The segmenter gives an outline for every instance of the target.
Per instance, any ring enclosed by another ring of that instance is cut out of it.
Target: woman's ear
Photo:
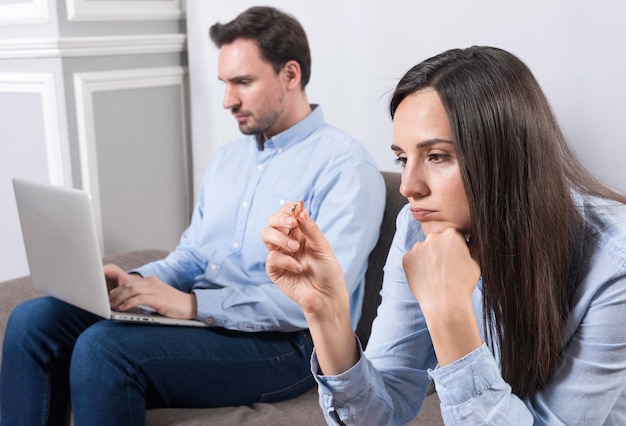
[[[289,89],[296,87],[300,87],[301,77],[301,71],[300,66],[298,62],[294,60],[289,60],[291,61],[286,62],[282,70],[283,79],[285,86]]]

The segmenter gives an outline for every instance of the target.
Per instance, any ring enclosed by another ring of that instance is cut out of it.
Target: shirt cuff
[[[150,268],[144,265],[144,266],[136,268],[135,268],[125,271],[129,274],[136,274],[141,276],[142,277],[147,277],[155,274],[150,270]]]
[[[319,386],[319,392],[325,402],[332,406],[332,401],[334,400],[341,404],[346,402],[356,397],[360,391],[369,387],[369,372],[367,362],[363,354],[362,345],[356,336],[359,353],[359,358],[356,364],[349,369],[342,373],[337,375],[327,375],[319,374],[320,370],[315,348],[314,347],[311,359],[311,371]]]
[[[222,292],[216,289],[197,289],[192,291],[196,297],[197,307],[197,312],[196,319],[206,323],[211,326],[223,327],[225,323],[223,317],[215,315],[215,313],[223,311],[222,302]]]
[[[435,386],[440,400],[443,405],[456,405],[467,401],[490,389],[501,388],[509,386],[502,379],[500,370],[488,347],[484,344],[458,360],[444,367],[428,370],[429,375],[435,382]]]

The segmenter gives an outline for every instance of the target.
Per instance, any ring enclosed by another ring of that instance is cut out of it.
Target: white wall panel
[[[62,141],[58,116],[58,104],[53,75],[45,73],[0,73],[0,93],[27,94],[37,94],[40,100],[40,107],[43,122],[45,150],[48,170],[48,181],[54,184],[65,185],[69,180],[70,175],[69,160],[69,148],[66,141]]]
[[[48,0],[31,0],[27,2],[11,2],[4,4],[0,4],[0,25],[12,25],[31,24],[44,23],[49,21]]]
[[[172,250],[188,221],[190,195],[183,189],[189,186],[186,176],[187,142],[186,125],[185,69],[179,66],[154,69],[141,69],[84,73],[74,75],[74,84],[81,172],[83,187],[91,193],[103,254],[131,249],[132,241],[122,245],[117,242],[106,245],[107,238],[111,242],[116,229],[106,229],[105,235],[103,215],[110,206],[104,206],[102,200],[104,195],[101,191],[114,191],[114,188],[102,186],[101,178],[110,180],[116,174],[117,159],[111,158],[105,162],[108,170],[99,170],[103,161],[97,155],[108,144],[118,144],[120,138],[128,137],[127,148],[120,147],[119,157],[123,157],[138,146],[144,148],[147,143],[143,158],[139,158],[138,167],[157,158],[160,151],[177,147],[177,158],[164,159],[163,169],[178,172],[172,181],[163,182],[161,198],[167,200],[167,205],[161,208],[151,209],[148,203],[156,200],[148,197],[146,203],[135,207],[146,211],[128,211],[128,217],[142,215],[147,220],[161,217],[164,223],[174,223],[173,227],[160,230],[173,229],[172,233],[164,236],[160,245]],[[106,126],[98,128],[98,120],[106,120],[107,109],[98,109],[96,103],[98,93],[117,92],[119,102],[138,102],[136,111],[128,111],[127,122],[123,122],[124,117],[119,117],[111,122],[120,126],[122,132],[117,132],[114,139],[108,139]],[[136,89],[152,89],[171,86],[177,89],[177,105],[164,105],[170,113],[161,111],[157,116],[150,116],[151,102],[141,103],[142,94]],[[166,140],[161,140],[148,133],[149,123],[144,123],[145,118],[161,123],[171,123],[170,130],[179,133]],[[155,181],[146,182],[146,177],[136,173],[135,179],[128,179],[128,186],[139,182],[145,189],[149,185],[157,186]],[[137,124],[146,128],[145,133],[137,128]],[[171,116],[172,111],[178,111],[177,116]],[[135,194],[136,199],[143,194]],[[122,228],[124,223],[117,223]]]
[[[28,274],[11,182],[13,175],[74,187],[94,185],[97,200],[106,202],[104,212],[104,253],[109,248],[172,248],[190,218],[190,180],[188,176],[187,87],[185,64],[184,0],[0,0],[0,259],[0,281]],[[136,203],[127,216],[111,214],[110,205]],[[149,160],[132,168],[130,158],[138,162],[137,153],[145,153]],[[120,175],[115,155],[125,160],[127,175]],[[167,168],[153,178],[154,162]],[[92,170],[85,165],[92,154]],[[160,198],[150,192],[152,183]],[[155,198],[166,207],[154,206]],[[149,208],[158,212],[152,219]],[[155,143],[159,150],[152,150],[150,143]],[[159,226],[145,226],[157,221]],[[148,121],[156,115],[156,123]],[[143,233],[135,231],[143,225]],[[76,89],[73,81],[78,74]]]
[[[0,281],[28,273],[28,268],[11,180],[15,176],[37,181],[62,185],[66,184],[69,174],[67,148],[59,136],[59,127],[57,117],[57,106],[53,75],[44,73],[0,73],[0,145],[2,153],[0,157],[0,231],[0,266]]]
[[[180,0],[121,1],[86,0],[66,0],[68,21],[93,21],[156,20],[175,20],[179,19],[183,16],[184,12],[182,4]]]

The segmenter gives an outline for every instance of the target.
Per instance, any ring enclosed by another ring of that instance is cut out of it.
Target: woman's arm
[[[320,368],[324,374],[336,375],[345,371],[356,363],[359,354],[350,319],[349,298],[341,268],[327,240],[301,203],[285,205],[280,212],[270,216],[270,226],[263,230],[262,238],[269,250],[266,265],[266,271],[274,283],[289,297],[300,305],[307,321],[316,350]]]
[[[472,258],[464,236],[451,227],[440,233],[428,235],[424,241],[419,241],[403,256],[402,263],[410,287],[424,314],[440,366],[445,366],[461,358],[477,348],[483,343],[474,312],[471,298],[480,277],[480,268],[477,261]]]
[[[424,318],[407,284],[401,261],[407,245],[411,247],[417,239],[424,239],[419,226],[409,229],[408,210],[398,216],[398,231],[394,237],[385,268],[382,299],[365,355],[361,353],[352,333],[348,337],[346,325],[342,329],[346,334],[332,339],[333,334],[338,331],[332,321],[323,324],[316,318],[310,315],[310,323],[315,325],[316,352],[312,361],[312,367],[320,386],[320,401],[329,424],[336,424],[339,420],[346,425],[377,424],[406,424],[416,417],[430,382],[426,369],[435,367],[436,361]],[[264,240],[277,258],[267,263],[272,270],[268,270],[273,280],[281,280],[283,270],[291,270],[297,275],[304,274],[305,264],[310,268],[315,264],[299,252],[302,244],[311,252],[322,253],[314,249],[313,240],[299,238],[296,229],[289,231],[295,224],[290,217],[289,206],[271,220],[273,227],[265,231]],[[326,273],[338,284],[341,274],[336,267],[326,265],[324,256],[320,256],[316,268]],[[338,347],[345,349],[348,354],[341,365],[334,365],[343,355],[337,355],[327,351]],[[340,300],[328,289],[313,298]],[[297,238],[298,243],[288,249],[291,237]],[[296,284],[304,288],[309,288],[305,279],[301,276],[302,282]],[[296,297],[282,282],[283,289]],[[320,336],[331,339],[318,343]],[[311,220],[302,215],[299,222]],[[326,358],[318,363],[319,353]],[[352,349],[356,350],[356,358],[352,358]],[[327,324],[331,330],[323,331]],[[306,231],[307,226],[299,226]]]
[[[442,407],[442,413],[446,423],[455,424],[460,422],[477,423],[488,421],[494,424],[621,424],[626,414],[624,401],[626,397],[626,309],[626,263],[623,258],[610,253],[613,248],[593,248],[588,244],[590,253],[595,250],[594,259],[589,269],[583,271],[574,297],[572,309],[565,324],[562,363],[545,387],[523,401],[511,392],[511,388],[502,378],[500,369],[489,348],[482,346],[459,360],[430,372],[435,381]]]

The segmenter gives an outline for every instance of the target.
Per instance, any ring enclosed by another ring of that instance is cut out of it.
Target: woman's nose
[[[400,189],[401,194],[408,199],[415,198],[421,198],[429,193],[429,189],[422,169],[408,162],[403,170]]]

